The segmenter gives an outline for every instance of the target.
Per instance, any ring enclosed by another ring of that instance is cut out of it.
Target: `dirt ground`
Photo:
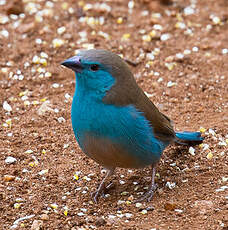
[[[228,170],[227,165],[228,123],[228,0],[186,0],[164,1],[148,0],[128,1],[124,0],[86,1],[0,0],[0,160],[0,229],[129,229],[163,230],[168,229],[228,229]],[[158,189],[151,202],[132,203],[149,187],[151,175],[149,168],[137,170],[118,169],[111,179],[114,185],[96,205],[90,197],[104,175],[104,169],[85,156],[79,148],[73,135],[70,116],[71,102],[75,86],[74,73],[60,66],[60,62],[74,55],[78,49],[95,47],[111,50],[134,62],[131,66],[138,83],[162,112],[169,116],[174,122],[177,130],[201,130],[205,139],[204,143],[193,148],[176,146],[170,146],[165,150],[157,171],[156,178]]]

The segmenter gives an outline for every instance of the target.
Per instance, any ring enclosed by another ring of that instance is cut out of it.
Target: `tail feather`
[[[176,132],[175,135],[176,133],[176,138],[175,142],[179,144],[186,145],[197,145],[203,142],[204,138],[202,137],[200,132],[194,132],[185,131],[181,132]]]

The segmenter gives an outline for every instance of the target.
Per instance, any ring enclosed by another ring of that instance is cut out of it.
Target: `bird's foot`
[[[114,184],[112,182],[107,186],[99,187],[96,191],[91,194],[92,197],[95,203],[97,203],[97,200],[99,196],[104,197],[105,197],[105,194],[107,191],[108,190],[112,187],[113,187]]]
[[[135,203],[140,202],[146,200],[147,200],[147,202],[151,201],[152,197],[153,197],[154,193],[158,186],[156,185],[158,184],[153,184],[149,190],[141,197],[135,201],[133,202]]]

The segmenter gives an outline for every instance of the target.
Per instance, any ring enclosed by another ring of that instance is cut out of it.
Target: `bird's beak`
[[[66,67],[71,69],[76,72],[81,72],[83,68],[80,58],[81,57],[75,56],[73,57],[72,57],[62,62],[61,65],[65,66]]]

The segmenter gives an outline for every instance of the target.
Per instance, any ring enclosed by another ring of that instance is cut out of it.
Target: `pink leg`
[[[95,203],[97,203],[97,199],[99,195],[103,194],[105,189],[105,183],[106,179],[112,175],[113,175],[115,168],[111,168],[113,169],[107,169],[107,172],[105,176],[99,186],[95,193],[92,194],[93,198]]]
[[[157,185],[155,183],[155,179],[156,167],[154,166],[152,166],[152,177],[150,189],[140,198],[135,201],[135,202],[139,202],[145,200],[147,200],[149,202],[152,198],[154,194],[155,189],[156,191]]]

